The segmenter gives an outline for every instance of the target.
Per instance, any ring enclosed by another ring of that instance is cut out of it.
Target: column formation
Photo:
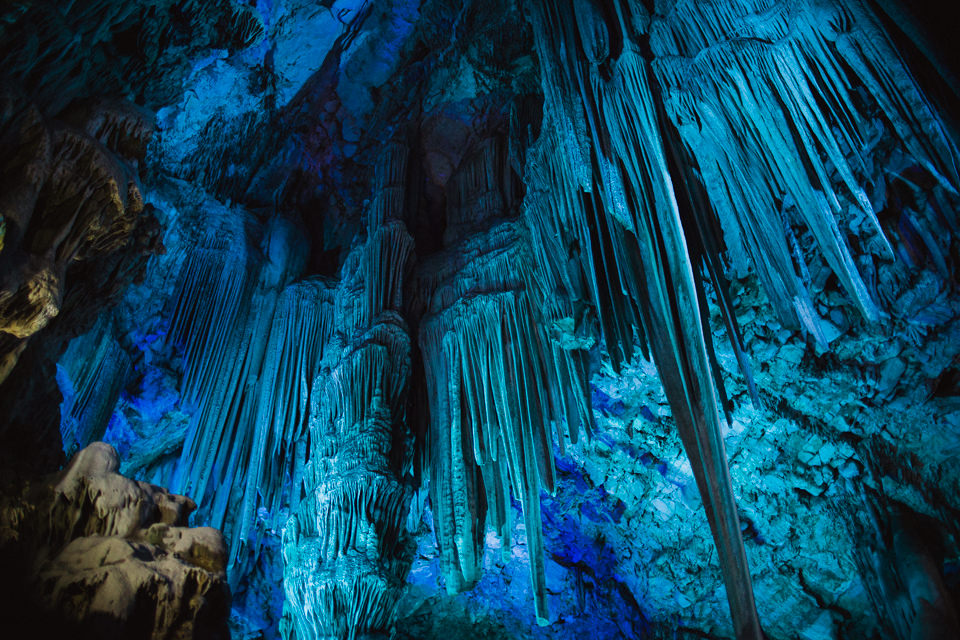
[[[326,348],[320,372],[313,382],[308,427],[308,458],[292,499],[300,504],[289,520],[283,536],[284,583],[287,599],[283,634],[291,639],[387,638],[411,562],[412,547],[404,529],[411,493],[403,478],[407,450],[405,408],[410,366],[410,337],[401,313],[403,281],[414,244],[403,222],[407,149],[393,144],[377,165],[375,195],[368,211],[368,237],[350,253],[343,267],[335,303],[335,332]]]

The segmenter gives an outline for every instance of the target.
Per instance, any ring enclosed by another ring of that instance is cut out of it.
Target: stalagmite
[[[0,531],[5,532],[0,546],[8,581],[12,579],[20,592],[14,594],[17,610],[4,613],[5,629],[40,637],[123,638],[174,638],[214,640],[230,638],[227,624],[230,596],[225,573],[226,549],[221,533],[209,527],[188,527],[188,518],[195,505],[188,497],[171,494],[160,487],[119,475],[120,457],[115,449],[102,442],[94,442],[75,454],[69,464],[58,473],[25,483],[0,503]]]
[[[312,381],[307,461],[295,479],[292,500],[296,509],[285,526],[283,537],[285,608],[284,636],[299,640],[386,637],[393,622],[396,604],[404,585],[412,554],[405,526],[411,492],[406,479],[406,399],[410,368],[410,340],[406,323],[400,315],[404,278],[408,268],[413,244],[403,222],[407,148],[397,143],[389,145],[377,166],[374,199],[368,211],[367,239],[353,250],[342,267],[334,302],[333,318],[334,332],[325,348],[321,371]]]

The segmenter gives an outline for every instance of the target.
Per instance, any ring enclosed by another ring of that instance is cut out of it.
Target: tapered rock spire
[[[650,69],[634,40],[637,25],[644,26],[643,13],[605,12],[598,2],[582,2],[573,14],[555,0],[532,3],[531,17],[540,58],[553,62],[544,66],[543,79],[548,123],[541,145],[574,135],[573,153],[534,155],[547,165],[535,169],[534,175],[555,180],[552,191],[559,194],[555,226],[576,230],[571,236],[587,251],[582,269],[613,362],[630,358],[634,327],[640,330],[655,362],[695,476],[717,547],[738,639],[762,637],[729,474],[717,406],[718,392],[710,362],[709,333],[704,332],[705,306],[682,223],[661,129]],[[585,160],[590,172],[579,179],[572,179]],[[619,53],[609,49],[612,39],[622,44]]]

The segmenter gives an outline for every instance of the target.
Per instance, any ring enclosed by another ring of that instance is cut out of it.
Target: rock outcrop
[[[0,133],[11,156],[5,158],[1,175],[3,194],[0,207],[3,240],[0,246],[0,291],[0,383],[8,376],[30,337],[46,326],[61,311],[68,265],[113,253],[130,241],[144,206],[136,168],[152,131],[152,114],[123,102],[101,101],[78,105],[65,114],[75,125],[46,121],[34,104],[21,95],[6,91],[0,98]]]
[[[131,480],[118,474],[119,458],[114,448],[104,443],[93,443],[77,454],[62,472],[6,493],[0,511],[0,552],[8,569],[5,628],[37,637],[56,632],[83,638],[215,639],[229,637],[226,626],[230,597],[226,581],[226,547],[219,531],[206,527],[188,528],[187,518],[195,506],[191,500],[147,483]]]

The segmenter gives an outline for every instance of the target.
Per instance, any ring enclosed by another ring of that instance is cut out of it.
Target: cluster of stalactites
[[[58,364],[57,376],[64,398],[61,408],[61,432],[64,450],[67,456],[71,456],[89,443],[102,439],[115,405],[131,371],[131,361],[129,355],[114,338],[102,319],[91,331],[73,340]]]
[[[960,637],[960,617],[939,569],[943,565],[945,548],[939,526],[928,516],[914,511],[905,505],[895,503],[884,495],[875,493],[865,487],[853,485],[847,499],[836,501],[831,510],[838,524],[846,530],[852,544],[852,555],[869,599],[877,612],[883,635],[895,639]]]
[[[185,252],[174,294],[167,340],[181,348],[184,362],[184,369],[180,387],[181,394],[188,404],[199,403],[218,375],[219,368],[232,361],[231,340],[238,325],[244,325],[253,285],[250,271],[256,267],[248,251],[249,240],[244,217],[236,212],[218,218],[204,233],[201,242]]]
[[[294,444],[303,432],[310,386],[320,366],[324,347],[332,333],[333,299],[331,286],[323,279],[310,279],[288,284],[304,265],[296,226],[277,217],[264,230],[260,251],[248,252],[248,224],[234,216],[225,216],[223,224],[210,228],[201,244],[186,254],[178,283],[169,338],[182,349],[184,364],[181,393],[192,413],[184,445],[170,483],[198,498],[205,520],[226,531],[234,561],[253,533],[254,515],[263,508],[275,519],[280,509],[285,481],[294,474],[297,451]]]
[[[864,187],[877,177],[869,156],[883,135],[896,137],[906,153],[952,193],[960,183],[956,149],[874,17],[859,0],[829,2],[742,1],[729,3],[679,2],[649,24],[654,71],[663,89],[666,109],[701,172],[702,180],[721,223],[734,268],[742,274],[748,265],[754,267],[780,317],[793,326],[801,326],[825,346],[826,342],[810,298],[808,269],[797,249],[793,228],[807,229],[850,298],[868,320],[877,321],[881,312],[853,256],[873,252],[879,259],[892,259],[892,252]]]
[[[408,170],[407,162],[408,150],[403,145],[391,144],[384,150],[381,161],[376,165],[374,179],[378,186],[367,212],[367,225],[368,231],[375,231],[385,224],[391,221],[404,219],[405,207],[407,174]]]
[[[631,357],[635,331],[655,361],[701,493],[717,547],[738,637],[761,637],[721,432],[717,407],[716,362],[705,321],[708,317],[699,269],[707,225],[698,218],[684,228],[670,171],[672,150],[663,135],[654,82],[634,38],[645,23],[642,7],[617,4],[608,13],[596,2],[577,3],[574,13],[555,0],[532,3],[530,15],[539,57],[543,62],[545,126],[537,147],[528,156],[528,179],[531,185],[526,211],[542,273],[557,278],[551,288],[570,292],[574,304],[582,294],[595,310],[613,365]],[[705,259],[708,274],[719,286],[722,273],[708,255]],[[552,251],[561,256],[582,252],[577,266],[564,265]],[[733,324],[728,305],[722,309]],[[566,153],[549,152],[561,147]]]
[[[388,633],[412,558],[405,525],[412,491],[405,480],[405,409],[411,363],[409,330],[402,316],[402,291],[414,244],[403,223],[406,175],[406,147],[390,145],[375,170],[375,192],[368,212],[368,237],[349,254],[342,267],[333,312],[335,330],[326,347],[321,370],[312,383],[307,460],[294,477],[295,509],[283,532],[285,606],[284,636],[301,640],[364,637]]]
[[[506,167],[507,155],[503,138],[499,136],[492,136],[480,142],[477,149],[463,160],[447,187],[447,226],[444,236],[444,245],[448,246],[463,239],[470,234],[485,230],[491,220],[504,216],[504,210],[508,203],[507,197],[513,190],[511,183],[514,174]]]
[[[808,231],[831,269],[866,318],[877,319],[880,312],[854,262],[851,241],[883,257],[891,253],[865,190],[876,171],[868,157],[883,133],[880,115],[907,154],[952,192],[957,182],[956,151],[882,32],[859,0],[790,3],[765,0],[658,2],[652,16],[641,2],[577,2],[574,11],[558,0],[540,0],[529,5],[545,97],[543,134],[528,156],[526,212],[538,270],[549,282],[545,288],[568,295],[573,312],[584,297],[596,313],[612,364],[630,358],[634,330],[655,361],[695,474],[715,538],[738,637],[756,637],[760,634],[714,400],[723,393],[707,320],[702,272],[710,279],[742,369],[752,384],[725,286],[723,247],[712,226],[716,214],[738,276],[749,266],[755,269],[781,318],[826,344],[810,299],[806,270],[793,227]],[[649,39],[651,59],[641,52],[642,40]]]
[[[528,236],[521,220],[506,218],[510,188],[502,145],[492,138],[466,159],[449,184],[447,248],[419,267],[417,289],[426,294],[419,338],[428,386],[430,417],[427,446],[431,507],[448,591],[455,592],[472,586],[479,578],[487,524],[502,538],[504,549],[509,549],[512,524],[511,489],[523,508],[536,610],[540,621],[548,620],[539,499],[541,490],[552,492],[555,484],[552,421],[558,424],[557,441],[578,440],[581,430],[592,428],[586,352],[577,344],[551,338],[541,314],[545,292],[533,268]]]
[[[311,384],[320,366],[325,347],[332,333],[332,288],[326,280],[311,278],[289,285],[281,294],[274,312],[257,392],[251,463],[247,471],[241,514],[239,540],[245,540],[253,523],[252,514],[259,503],[275,518],[280,512],[284,484],[292,478],[301,456],[295,446],[304,437]],[[258,504],[257,495],[262,496]]]

